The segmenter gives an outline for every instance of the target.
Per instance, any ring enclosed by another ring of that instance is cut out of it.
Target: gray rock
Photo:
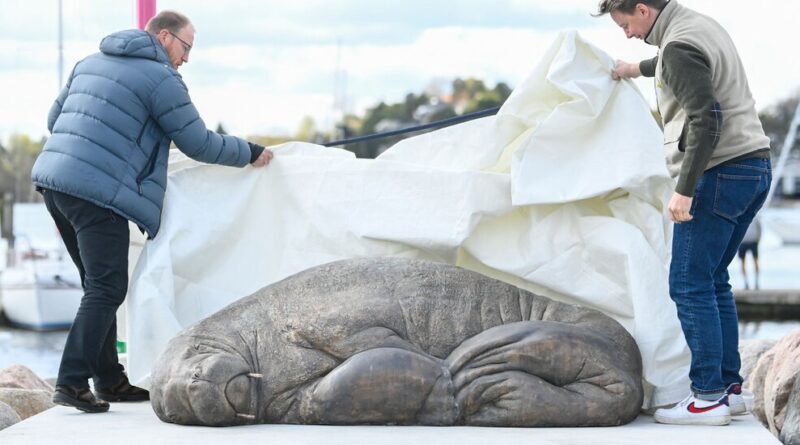
[[[788,401],[797,376],[800,372],[800,329],[784,336],[770,351],[774,351],[774,357],[770,369],[767,373],[764,383],[764,413],[770,430],[776,437],[780,436],[786,414]]]
[[[614,320],[596,311],[557,302],[473,272],[443,264],[393,258],[346,260],[316,267],[278,282],[236,302],[173,338],[151,372],[151,403],[160,420],[181,424],[221,426],[261,423],[318,424],[394,424],[503,426],[606,426],[626,424],[637,416],[643,400],[640,354],[633,338]]]
[[[759,339],[757,340],[744,340],[739,342],[739,349],[741,360],[741,365],[740,374],[744,380],[744,387],[752,390],[750,383],[750,377],[755,368],[760,357],[778,342],[774,340]]]
[[[787,403],[786,415],[779,438],[784,445],[800,445],[800,373],[796,377],[790,397]]]
[[[21,421],[20,417],[15,410],[8,405],[0,401],[0,430],[2,430]]]
[[[23,365],[15,364],[0,371],[0,388],[13,388],[33,390],[35,389],[53,392],[54,388],[45,381],[40,378],[32,371]]]
[[[774,347],[761,355],[752,373],[749,377],[749,386],[754,395],[752,411],[756,418],[764,425],[768,426],[767,416],[765,410],[765,393],[764,389],[767,376],[772,367],[775,357],[775,352]]]
[[[10,406],[19,416],[23,420],[55,406],[52,402],[52,393],[44,390],[31,390],[12,388],[0,388],[0,401]]]

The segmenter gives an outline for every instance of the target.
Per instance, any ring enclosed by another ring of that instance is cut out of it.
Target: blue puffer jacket
[[[47,141],[33,168],[32,179],[37,186],[62,192],[110,209],[138,224],[153,238],[159,230],[162,206],[167,182],[167,159],[171,142],[190,157],[202,162],[242,167],[250,163],[251,151],[246,141],[208,130],[191,100],[182,78],[171,65],[165,50],[155,38],[144,31],[128,30],[111,34],[102,40],[99,53],[89,56],[76,65],[66,85],[57,98],[48,117],[48,128],[52,135]]]

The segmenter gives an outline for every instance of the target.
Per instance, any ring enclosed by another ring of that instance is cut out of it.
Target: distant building
[[[436,96],[432,96],[429,100],[428,104],[423,104],[418,107],[414,111],[412,116],[415,121],[425,124],[430,123],[437,120],[437,116],[440,117],[453,108],[443,100]],[[455,114],[452,111],[451,114]]]

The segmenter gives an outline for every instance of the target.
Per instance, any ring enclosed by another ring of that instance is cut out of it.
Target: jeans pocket
[[[762,193],[763,189],[762,182],[762,176],[758,175],[745,175],[723,174],[721,173],[717,175],[717,184],[713,210],[715,214],[736,223],[738,218],[748,210],[749,210],[756,200]]]

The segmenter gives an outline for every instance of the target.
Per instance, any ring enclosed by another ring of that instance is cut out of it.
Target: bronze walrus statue
[[[234,303],[173,338],[151,372],[151,403],[158,417],[165,422],[190,425],[226,426],[258,423],[517,426],[610,426],[628,423],[638,415],[643,399],[641,358],[634,340],[621,325],[599,312],[554,301],[460,267],[424,261],[389,258],[372,258],[340,261],[313,268],[284,279]]]

